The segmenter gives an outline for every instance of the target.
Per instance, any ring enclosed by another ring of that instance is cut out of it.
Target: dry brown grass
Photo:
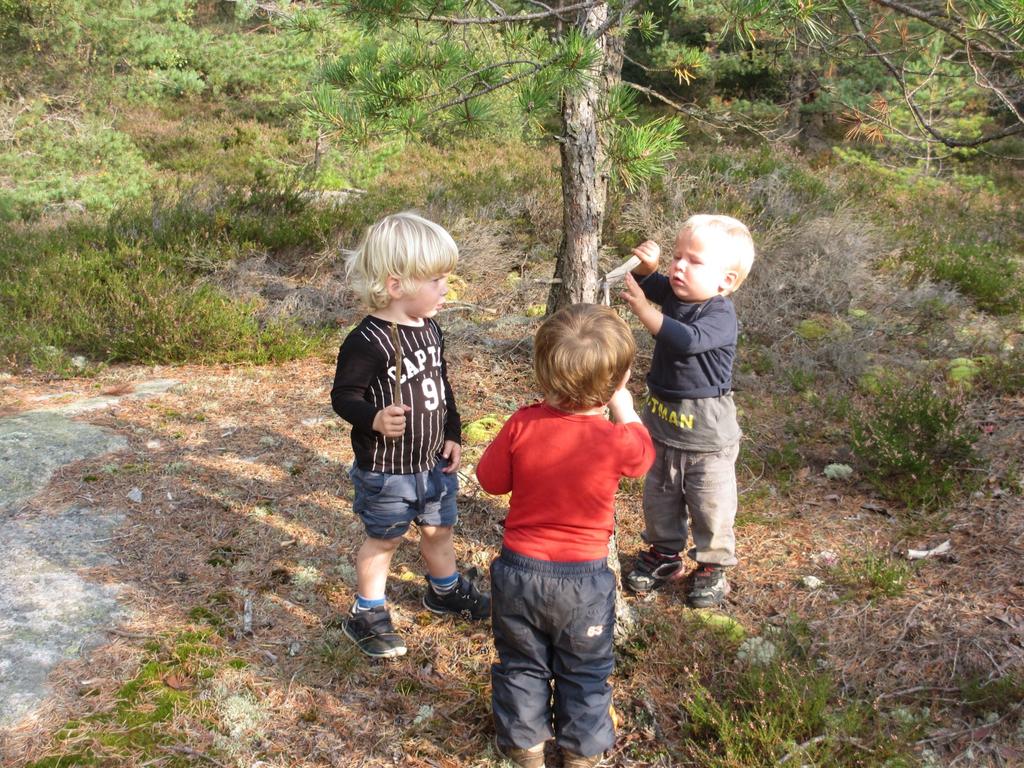
[[[494,657],[487,626],[436,618],[421,608],[422,571],[413,531],[395,555],[388,596],[410,653],[390,663],[372,663],[356,653],[338,630],[337,619],[353,601],[353,556],[362,539],[362,527],[350,511],[348,430],[330,411],[331,353],[277,367],[111,368],[95,379],[48,382],[16,377],[0,382],[0,412],[11,413],[38,406],[45,395],[66,403],[100,392],[126,392],[141,379],[172,376],[184,383],[172,392],[153,399],[124,399],[114,408],[78,417],[128,436],[128,450],[65,468],[25,512],[40,514],[76,503],[124,512],[128,519],[112,545],[120,564],[88,572],[91,579],[123,583],[133,618],[87,659],[68,662],[53,675],[55,694],[36,715],[7,736],[5,765],[16,766],[84,746],[53,737],[65,722],[111,712],[121,689],[148,659],[167,654],[183,631],[218,627],[207,639],[220,661],[210,677],[201,677],[202,664],[183,665],[180,680],[192,701],[156,729],[169,740],[149,750],[101,750],[103,765],[376,766],[394,765],[475,768],[497,765],[490,743],[489,667]],[[900,519],[864,507],[879,502],[857,486],[826,481],[820,470],[832,457],[828,429],[810,430],[801,449],[802,464],[783,484],[779,468],[763,465],[769,450],[786,442],[788,425],[823,421],[814,405],[754,382],[739,395],[751,449],[740,468],[742,526],[738,530],[740,565],[735,569],[727,612],[754,634],[794,616],[806,623],[843,699],[923,710],[931,723],[918,748],[931,748],[944,764],[1013,765],[1022,748],[1019,703],[985,721],[985,713],[962,705],[963,680],[1022,674],[1024,510],[1019,488],[1008,484],[1024,427],[1024,399],[1009,396],[984,403],[995,428],[982,438],[994,476],[983,494],[959,505],[942,537],[952,540],[952,559],[924,563],[900,597],[869,601],[844,594],[817,556],[830,549],[844,562],[936,543],[933,534],[908,539]],[[538,321],[508,314],[544,299],[544,285],[529,282],[542,271],[500,231],[477,230],[475,237],[462,236],[465,260],[460,272],[475,288],[440,319],[447,332],[449,368],[464,421],[511,410],[535,397],[529,369],[530,340]],[[612,760],[616,766],[688,764],[678,719],[679,677],[690,666],[712,682],[735,668],[721,647],[679,644],[630,653],[614,679],[616,707],[626,716]],[[498,551],[503,502],[483,495],[469,479],[463,483],[456,546],[460,565],[485,568]],[[626,483],[619,497],[619,543],[624,556],[641,548],[639,486]],[[681,593],[671,589],[649,600],[632,599],[644,623],[687,621]],[[226,702],[251,702],[253,720],[232,720]],[[808,574],[823,578],[826,588],[810,591],[796,586]],[[253,608],[252,634],[242,632],[247,600]],[[467,445],[464,462],[474,464],[482,447]],[[674,761],[651,762],[666,744]],[[132,487],[143,491],[141,505],[126,500]],[[518,270],[524,279],[508,284],[507,273]],[[230,658],[245,661],[243,670],[226,665]]]
[[[12,765],[71,747],[49,738],[62,721],[109,709],[113,693],[135,674],[146,636],[161,637],[197,625],[194,609],[207,609],[222,617],[223,651],[250,664],[231,684],[258,696],[264,716],[259,745],[243,743],[238,760],[277,755],[272,765],[491,765],[487,672],[493,656],[486,627],[435,619],[418,606],[422,579],[413,533],[396,556],[388,591],[411,652],[393,663],[375,664],[356,656],[331,623],[352,601],[351,560],[362,532],[350,509],[346,467],[351,458],[345,430],[329,412],[330,362],[308,360],[275,368],[180,368],[171,372],[185,384],[157,400],[126,400],[114,410],[85,417],[130,437],[128,452],[67,468],[31,506],[38,514],[76,502],[124,510],[129,519],[115,545],[121,565],[91,572],[90,578],[127,583],[133,621],[86,661],[69,662],[55,677],[57,697],[16,734]],[[841,491],[809,472],[786,497],[767,497],[746,505],[758,520],[739,529],[742,564],[734,571],[729,613],[756,632],[766,621],[789,614],[804,617],[827,646],[827,659],[847,691],[879,701],[927,701],[936,723],[930,746],[963,752],[966,738],[985,744],[1000,732],[967,734],[952,692],[961,676],[1005,674],[1021,668],[1022,587],[1019,568],[1024,521],[1019,496],[976,499],[959,512],[965,518],[950,531],[956,562],[927,563],[904,596],[874,603],[842,602],[824,591],[808,592],[794,586],[801,575],[824,572],[811,558],[827,548],[844,558],[919,544],[902,540],[896,521],[861,507],[868,498],[852,487]],[[466,419],[509,410],[512,400],[532,397],[522,355],[499,365],[467,335],[450,339],[453,382]],[[465,483],[457,548],[460,563],[485,567],[499,549],[501,505]],[[213,746],[216,730],[187,710],[166,726],[177,742],[202,753]],[[655,713],[672,691],[658,689],[658,675],[649,672],[615,680],[617,704],[629,713],[641,686],[651,694]],[[624,553],[639,547],[640,511],[635,490],[620,497],[620,540]],[[681,609],[681,595],[670,590],[656,600],[669,617]],[[253,635],[239,634],[245,598],[254,601]],[[655,736],[627,721],[621,735],[627,745]],[[108,388],[118,378],[153,374],[149,370],[121,369],[108,373]],[[133,486],[143,490],[143,504],[133,505],[124,498]],[[138,756],[125,755],[109,765],[131,765]],[[752,419],[760,415],[755,401],[746,402]],[[637,765],[622,751],[618,765]],[[98,694],[82,696],[85,680]],[[1017,425],[1024,408],[1015,402]],[[661,727],[671,733],[671,717]]]

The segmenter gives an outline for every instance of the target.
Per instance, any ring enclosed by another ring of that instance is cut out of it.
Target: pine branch
[[[902,15],[919,20],[944,33],[965,46],[969,44],[969,38],[959,31],[963,20],[943,12],[921,10],[905,3],[894,0],[871,0],[876,4],[894,11]],[[1018,58],[974,41],[984,54],[994,59],[999,59],[1014,64],[1019,64]],[[1021,48],[1017,46],[1016,53],[1021,53]],[[989,29],[984,31],[989,34]]]
[[[467,17],[425,16],[413,14],[402,14],[398,17],[406,20],[444,24],[455,26],[478,25],[491,25],[535,21],[550,18],[563,19],[563,14],[572,11],[588,9],[603,4],[603,0],[587,0],[587,1],[559,8],[552,9],[540,3],[534,3],[548,9],[540,12],[529,14],[506,15],[489,17]]]
[[[874,53],[895,80],[903,95],[904,100],[920,129],[936,141],[950,148],[970,148],[1001,139],[1024,131],[1024,123],[1018,123],[996,133],[971,140],[965,140],[949,136],[941,132],[927,119],[914,99],[914,92],[910,89],[902,72],[885,53],[881,51],[870,35],[865,32],[861,20],[845,0],[842,0],[841,5],[853,24],[859,40]]]
[[[516,65],[524,65],[534,67],[534,71],[526,74],[536,74],[538,63],[531,60],[520,59],[493,63],[481,68],[467,73],[453,82],[447,84],[447,87],[457,90],[459,85],[464,81],[471,79],[491,70],[501,68],[510,68]],[[474,92],[470,97],[480,95],[480,92]]]
[[[969,65],[975,73],[975,82],[984,89],[991,90],[1013,115],[1020,124],[1024,124],[1024,118],[1016,105],[1001,88],[995,86],[991,81],[981,70],[972,57],[970,46],[967,46],[966,52]]]
[[[619,16],[617,19],[614,15],[610,14],[603,24],[594,30],[590,35],[594,39],[599,39],[614,26],[616,26],[624,15],[638,4],[640,0],[625,0],[619,10]]]
[[[431,116],[437,113],[500,89],[535,74],[558,60],[557,56],[541,63],[529,62],[522,62],[533,67],[534,70],[506,78],[497,83],[492,84],[478,91],[454,99],[427,111],[425,117]]]
[[[623,85],[633,89],[661,102],[677,111],[699,119],[697,110],[669,99],[668,97],[655,90],[630,81],[622,80]]]
[[[656,90],[622,79],[621,84],[646,95],[650,98],[657,100],[677,111],[714,130],[731,130],[739,127],[761,137],[767,142],[790,139],[796,134],[770,135],[764,130],[752,124],[736,120],[731,123],[725,122],[717,122],[709,116],[706,111],[701,109],[676,102]]]

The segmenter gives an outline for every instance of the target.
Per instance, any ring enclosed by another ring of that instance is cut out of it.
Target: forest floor
[[[129,622],[109,629],[107,643],[60,666],[51,677],[53,696],[5,735],[3,765],[496,766],[489,712],[489,667],[494,657],[488,626],[436,617],[419,604],[424,582],[413,531],[395,557],[388,589],[396,624],[410,648],[407,656],[383,663],[363,658],[342,635],[337,621],[353,600],[353,559],[363,531],[351,508],[349,429],[329,408],[334,356],[327,354],[279,366],[109,367],[94,378],[52,381],[16,376],[2,382],[0,416],[102,394],[127,394],[147,380],[172,377],[183,383],[156,398],[130,399],[75,417],[125,437],[127,449],[68,465],[19,512],[23,516],[45,516],[81,503],[125,518],[108,545],[114,560],[79,572],[90,583],[124,585],[117,598],[128,610]],[[641,630],[622,647],[614,683],[615,706],[623,718],[611,765],[743,765],[739,752],[715,762],[695,756],[688,680],[712,685],[740,665],[736,650],[742,635],[769,638],[797,627],[814,670],[828,676],[832,706],[859,704],[908,760],[933,765],[1021,765],[1024,761],[1021,690],[1024,663],[1024,505],[1019,488],[999,487],[1017,461],[1024,430],[1024,398],[991,400],[977,419],[990,478],[942,522],[916,528],[861,484],[825,479],[829,448],[780,479],[760,457],[775,446],[755,445],[740,460],[739,566],[731,572],[725,634],[686,608],[680,589],[628,600],[637,609]],[[443,315],[450,374],[464,423],[507,414],[535,397],[529,363],[535,320],[454,308]],[[486,442],[466,441],[456,543],[459,564],[486,572],[500,545],[504,500],[487,496],[474,484],[471,469]],[[774,396],[752,380],[736,395],[746,424],[766,425],[818,416],[795,401]],[[641,546],[640,483],[625,480],[618,498],[618,542],[625,569]],[[882,765],[889,748],[832,730],[828,739],[849,742],[831,764]],[[805,758],[827,737],[782,738],[768,764],[826,764]],[[928,549],[949,540],[948,554],[910,563],[907,549]]]

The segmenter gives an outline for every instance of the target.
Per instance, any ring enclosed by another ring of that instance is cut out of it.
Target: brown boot
[[[568,750],[563,750],[563,768],[596,768],[603,764],[603,754],[600,754],[588,757],[574,753]]]
[[[529,748],[502,747],[495,742],[495,746],[499,755],[520,768],[545,768],[544,746],[544,742]]]

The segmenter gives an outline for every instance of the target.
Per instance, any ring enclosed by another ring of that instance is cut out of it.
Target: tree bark
[[[560,143],[563,208],[563,234],[556,258],[555,279],[547,303],[548,314],[574,303],[594,303],[598,293],[598,259],[607,198],[607,169],[598,130],[598,116],[601,103],[607,90],[609,78],[608,65],[617,61],[617,72],[621,72],[621,55],[608,57],[611,38],[605,34],[597,41],[604,51],[601,70],[581,91],[563,94],[561,105],[562,134]],[[605,21],[609,10],[607,4],[602,3],[580,13],[581,30],[587,34],[595,32]]]
[[[622,575],[617,544],[617,534],[613,533],[609,541],[609,553],[607,561],[609,568],[615,576],[617,585],[615,597],[615,608],[614,643],[620,644],[626,641],[635,632],[637,623],[637,611],[625,600],[622,589]]]
[[[801,109],[805,92],[805,80],[802,72],[797,68],[789,82],[789,102],[787,108],[787,132],[790,144],[798,144],[800,140],[802,131],[802,120]]]
[[[624,42],[619,36],[604,34],[599,42],[603,52],[600,70],[584,91],[564,96],[562,102],[561,172],[563,200],[563,236],[557,256],[555,276],[559,281],[552,284],[547,306],[548,314],[574,303],[592,303],[598,299],[598,265],[609,178],[605,152],[598,131],[598,119],[601,103],[610,89],[621,81]],[[633,633],[636,623],[635,610],[625,601],[619,585],[615,597],[615,641],[621,643]],[[586,13],[583,22],[585,32],[593,32],[605,22],[609,9],[603,2]],[[621,575],[616,535],[609,540],[608,564],[621,586]]]

